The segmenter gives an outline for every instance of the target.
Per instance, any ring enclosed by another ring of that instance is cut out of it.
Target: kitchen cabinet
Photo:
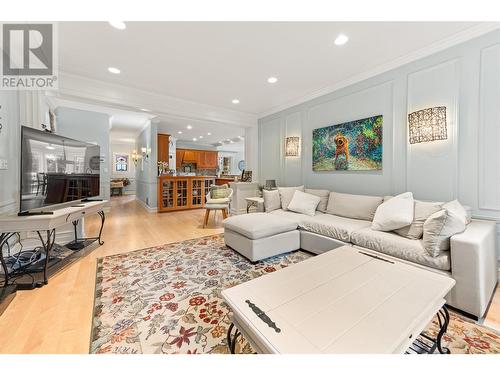
[[[169,162],[169,140],[170,136],[167,134],[158,134],[157,137],[157,161],[160,162]]]
[[[176,152],[176,168],[180,168],[182,166],[184,155],[184,150],[182,149],[177,149]]]
[[[218,165],[218,152],[216,151],[195,150],[189,149],[177,149],[176,153],[177,161],[177,168],[181,167],[183,163],[195,163],[198,169],[216,169]]]
[[[206,202],[205,196],[208,192],[210,187],[215,181],[215,177],[197,176],[177,176],[163,175],[158,178],[158,212],[165,212],[189,209],[202,208]]]

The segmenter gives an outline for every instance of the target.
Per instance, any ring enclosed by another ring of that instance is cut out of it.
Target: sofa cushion
[[[306,193],[315,195],[321,198],[320,202],[317,208],[317,210],[321,212],[326,213],[328,201],[330,193],[330,191],[329,190],[315,189],[307,189],[306,187],[305,191]]]
[[[274,215],[293,221],[298,226],[303,221],[311,217],[309,216],[304,214],[298,213],[292,211],[280,209],[271,212],[272,215]],[[317,211],[315,217],[322,216],[326,214],[320,213],[322,212]]]
[[[278,187],[278,190],[280,195],[281,203],[281,207],[283,210],[287,210],[288,206],[292,199],[294,194],[296,190],[303,192],[304,192],[304,186],[302,185],[303,186],[293,187]]]
[[[450,237],[456,234],[461,233],[466,229],[466,222],[463,216],[459,216],[452,211],[444,209],[433,214],[424,222],[423,231],[423,245],[430,256],[435,257],[439,256],[440,252],[450,249]]]
[[[264,188],[263,193],[264,204],[265,210],[266,212],[270,212],[281,208],[281,204],[280,195],[278,190],[265,190]]]
[[[372,221],[374,217],[377,207],[383,202],[383,197],[347,194],[341,193],[331,192],[329,196],[327,211],[328,214],[336,215],[356,219]]]
[[[231,216],[223,221],[224,228],[240,234],[250,239],[258,239],[298,229],[297,228],[297,222],[283,218],[276,220],[276,216],[265,213],[250,213],[250,214]]]
[[[436,257],[431,257],[425,249],[421,240],[411,240],[390,232],[375,231],[370,228],[367,228],[355,231],[351,234],[351,242],[358,246],[370,249],[412,262],[433,268],[447,271],[451,269],[450,262],[450,256],[449,251],[443,252]]]
[[[369,221],[354,219],[328,214],[325,214],[312,217],[306,217],[300,221],[299,226],[301,229],[328,237],[334,238],[341,241],[347,242],[351,242],[351,234],[355,231],[360,229],[369,227],[371,223]]]
[[[412,223],[409,225],[399,229],[396,229],[394,232],[404,237],[411,239],[418,239],[422,238],[423,232],[423,225],[425,221],[429,216],[442,209],[442,202],[427,202],[415,200],[414,203],[414,215]]]
[[[414,202],[412,192],[407,192],[396,196],[388,200],[384,198],[384,202],[380,204],[376,210],[374,218],[371,227],[372,229],[382,231],[390,231],[404,227],[412,223],[414,214]]]
[[[315,195],[310,194],[302,192],[297,190],[295,191],[292,199],[288,206],[288,210],[291,211],[308,215],[309,216],[314,216],[318,205],[320,202],[321,198]]]

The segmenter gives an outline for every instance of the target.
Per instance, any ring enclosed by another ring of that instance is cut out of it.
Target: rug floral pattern
[[[141,353],[190,354],[212,353],[219,354],[228,353],[226,336],[230,321],[230,311],[220,295],[221,290],[302,261],[310,257],[308,253],[299,251],[278,256],[253,264],[232,250],[226,247],[222,235],[215,235],[98,259],[95,300],[90,353],[137,354]],[[500,353],[500,338],[496,333],[467,321],[452,312],[450,326],[444,340],[453,353]],[[236,348],[239,353],[253,353],[251,346],[241,337]],[[432,322],[426,330],[432,335],[437,330],[437,322]]]

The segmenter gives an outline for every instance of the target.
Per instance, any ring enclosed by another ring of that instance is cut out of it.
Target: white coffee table
[[[449,318],[444,298],[456,283],[452,278],[403,263],[386,259],[377,253],[349,246],[343,246],[271,274],[266,275],[223,291],[222,296],[233,311],[233,324],[228,333],[228,345],[233,353],[238,335],[242,334],[258,353],[405,353],[437,313],[442,324],[439,335],[425,348],[425,343],[417,344],[432,352],[437,348],[441,352],[447,352],[446,348],[441,348],[441,338],[446,330]]]

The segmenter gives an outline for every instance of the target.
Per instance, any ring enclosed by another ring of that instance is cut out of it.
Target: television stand
[[[19,216],[15,214],[0,216],[0,261],[3,274],[0,283],[0,315],[10,301],[11,301],[16,290],[22,290],[33,289],[48,284],[49,276],[68,263],[73,254],[94,242],[100,245],[105,244],[101,239],[105,219],[104,206],[108,201],[101,200],[83,203],[77,207],[67,207],[55,210],[52,215],[27,215]],[[41,250],[42,256],[19,269],[10,267],[10,270],[4,254],[10,256],[11,244],[17,234],[21,232],[33,232],[37,233],[41,243]],[[75,230],[75,240],[69,243],[74,243],[78,248],[68,255],[64,255],[64,259],[56,259],[52,253],[55,240],[56,229],[69,223],[73,223]],[[97,213],[101,218],[101,225],[98,237],[78,238],[76,230],[77,225],[81,219]]]
[[[55,212],[49,211],[33,211],[35,212],[28,211],[23,211],[18,213],[18,216],[38,216],[49,215],[53,215],[54,213]]]
[[[91,202],[102,202],[103,200],[104,199],[94,198],[86,198],[81,200],[82,203]]]

